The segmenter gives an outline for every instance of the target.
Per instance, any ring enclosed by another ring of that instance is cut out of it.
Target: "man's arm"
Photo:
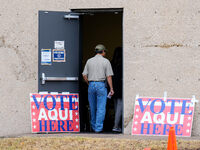
[[[108,76],[107,79],[110,89],[111,96],[115,94],[114,93],[112,82],[112,76]]]
[[[83,77],[86,83],[89,85],[89,81],[88,80],[87,75],[83,75]]]

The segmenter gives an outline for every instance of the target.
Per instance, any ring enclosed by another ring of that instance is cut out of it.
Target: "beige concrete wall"
[[[33,92],[37,92],[37,79],[38,23],[38,10],[67,11],[70,9],[87,8],[124,8],[123,21],[123,35],[124,57],[124,111],[125,133],[130,135],[133,112],[135,95],[138,93],[143,96],[163,96],[163,92],[167,91],[169,97],[190,97],[195,94],[198,100],[200,97],[199,91],[200,87],[200,62],[199,58],[200,54],[200,23],[199,19],[200,15],[200,2],[197,0],[147,0],[145,1],[137,0],[47,0],[0,0],[0,49],[1,53],[0,62],[0,83],[1,87],[0,92],[1,97],[0,114],[1,119],[0,124],[0,136],[27,133],[31,132],[29,100],[29,93]],[[192,134],[195,136],[200,135],[200,121],[198,116],[200,112],[199,104],[197,104],[195,110],[195,116]]]
[[[11,0],[3,1],[5,0],[0,0],[0,50],[1,54],[0,61],[0,100],[1,104],[0,107],[0,136],[21,134],[22,133],[31,133],[30,107],[29,98],[29,93],[33,92],[37,92],[37,86],[38,46],[38,10],[47,10],[64,11],[68,10],[69,2],[66,0]]]
[[[134,97],[137,93],[143,96],[159,97],[163,96],[163,92],[167,91],[169,97],[191,97],[195,94],[198,100],[200,97],[199,90],[200,86],[199,75],[200,75],[199,56],[199,44],[200,36],[198,36],[200,28],[198,18],[200,14],[199,11],[199,2],[194,0],[190,1],[186,0],[163,0],[159,1],[153,0],[149,1],[132,1],[127,5],[125,6],[124,13],[124,61],[124,75],[125,83],[124,87],[125,99],[125,111],[124,115],[125,119],[125,132],[130,134],[131,120],[133,115]],[[197,103],[192,135],[198,135],[200,134],[198,125],[200,122],[198,115],[200,111],[199,105]]]

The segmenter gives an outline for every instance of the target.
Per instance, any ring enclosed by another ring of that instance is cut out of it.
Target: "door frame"
[[[70,8],[71,12],[82,14],[95,13],[103,13],[114,12],[118,12],[119,14],[119,12],[123,13],[123,8],[92,8],[90,9],[71,9]]]
[[[92,14],[101,13],[122,13],[122,30],[121,28],[122,32],[122,78],[123,76],[122,81],[122,132],[124,135],[124,50],[123,46],[124,48],[123,39],[123,28],[124,30],[123,23],[124,23],[123,19],[124,15],[123,17],[124,12],[123,8],[91,8],[87,9],[70,9],[72,13],[82,15]],[[79,55],[80,53],[80,58],[82,58],[82,44],[80,41],[80,50]],[[81,22],[80,20],[80,29],[81,27]],[[80,34],[80,39],[81,37],[81,32]],[[80,63],[80,64],[82,67],[81,62],[81,60]],[[81,68],[81,69],[83,68],[79,67]],[[80,71],[81,74],[81,70]]]

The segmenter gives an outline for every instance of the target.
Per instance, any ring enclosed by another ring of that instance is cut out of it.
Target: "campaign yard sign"
[[[80,131],[79,122],[79,95],[77,94],[41,94],[35,93],[37,94],[30,94],[31,111],[32,131],[33,133],[42,132],[78,132]]]
[[[142,97],[138,97],[137,99],[136,97],[135,105],[133,121],[132,130],[132,135],[168,135],[170,127],[172,126],[175,128],[175,132],[177,136],[191,136],[191,134],[193,118],[195,102],[193,99],[171,98],[154,98]]]

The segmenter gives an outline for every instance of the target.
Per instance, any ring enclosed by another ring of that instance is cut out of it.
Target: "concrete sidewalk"
[[[31,134],[26,134],[16,135],[12,135],[1,137],[2,138],[11,138],[28,137],[77,137],[94,138],[103,138],[120,139],[124,139],[147,140],[168,140],[168,136],[156,136],[138,135],[132,135],[109,133],[76,133],[33,133]],[[190,137],[175,137],[179,140],[199,140],[200,142],[200,137],[194,136]]]

